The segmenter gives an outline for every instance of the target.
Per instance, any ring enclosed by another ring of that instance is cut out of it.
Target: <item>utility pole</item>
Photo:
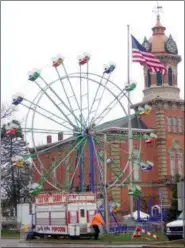
[[[130,115],[131,115],[130,111],[131,107],[130,100],[130,91],[128,91],[128,143],[129,161],[129,168],[130,182],[130,186],[132,186],[133,178],[133,172],[132,155],[132,133],[131,120]],[[130,27],[131,26],[127,25],[128,45],[127,50],[128,48],[128,55],[127,60],[128,58],[127,65],[127,84],[129,87],[130,83]],[[133,197],[134,196],[130,195],[130,215],[133,220]]]
[[[107,233],[109,233],[109,211],[108,200],[107,183],[107,136],[108,135],[104,134],[104,213],[106,228]]]
[[[17,215],[17,200],[16,189],[15,178],[14,171],[14,167],[12,163],[13,149],[13,139],[10,135],[10,164],[11,168],[12,184],[12,198],[13,204],[15,211],[15,218]]]

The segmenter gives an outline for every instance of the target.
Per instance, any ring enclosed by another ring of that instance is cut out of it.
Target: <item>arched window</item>
[[[178,132],[181,133],[183,132],[183,126],[182,128],[183,122],[182,121],[182,117],[178,117],[177,119],[178,125]]]
[[[170,67],[168,70],[168,83],[171,87],[173,84],[173,75],[172,70]]]
[[[178,173],[181,177],[183,173],[183,153],[179,153],[177,154],[178,158]]]
[[[172,153],[170,155],[170,166],[171,176],[175,176],[176,172],[175,174],[175,155],[176,154]]]
[[[167,125],[168,129],[168,132],[171,132],[172,130],[172,117],[167,117],[167,121],[168,127]]]
[[[162,84],[162,73],[161,72],[157,72],[156,77],[156,82],[158,86],[161,86]]]
[[[148,85],[148,89],[151,85],[151,78],[150,71],[148,70],[147,75]]]
[[[173,130],[175,134],[177,131],[177,118],[175,117],[172,118],[173,126]]]

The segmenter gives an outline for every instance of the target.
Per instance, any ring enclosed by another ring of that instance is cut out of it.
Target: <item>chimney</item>
[[[63,139],[63,132],[59,132],[58,135],[58,141],[64,140]]]
[[[52,137],[53,136],[49,135],[47,137],[47,144],[53,143],[52,142]]]

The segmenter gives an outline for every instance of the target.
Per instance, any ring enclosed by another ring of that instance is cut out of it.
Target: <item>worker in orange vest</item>
[[[98,213],[96,213],[93,217],[91,221],[91,226],[93,227],[94,231],[94,239],[97,240],[99,236],[100,231],[99,226],[100,225],[104,226],[104,222],[100,214]]]

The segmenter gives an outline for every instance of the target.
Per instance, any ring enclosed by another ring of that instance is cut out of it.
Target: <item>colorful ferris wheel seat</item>
[[[146,144],[151,144],[155,143],[156,139],[154,138],[150,138],[146,140],[145,141]]]
[[[9,136],[14,136],[17,132],[17,130],[19,127],[16,123],[12,122],[10,124],[9,122],[6,126],[5,124],[6,134]]]
[[[132,85],[127,85],[125,88],[126,91],[128,92],[134,90],[136,88],[136,84],[134,83],[130,84]]]
[[[22,161],[17,161],[15,164],[15,166],[19,168],[23,167],[24,163],[24,160],[20,160]]]
[[[41,185],[37,183],[33,183],[30,188],[30,192],[32,195],[36,195],[40,193],[42,188],[42,185]]]
[[[16,97],[18,98],[13,99],[12,104],[17,106],[18,105],[23,101],[23,98],[20,96]]]
[[[109,74],[113,72],[115,68],[115,65],[113,64],[108,65],[110,66],[105,66],[104,73]]]
[[[13,129],[6,130],[8,131],[6,132],[8,136],[13,136],[17,133],[17,129],[13,128]]]
[[[88,62],[90,59],[90,55],[85,53],[84,54],[83,56],[79,56],[79,65],[84,65],[84,64],[88,63]]]
[[[156,139],[157,139],[157,135],[152,133],[151,132],[150,136],[147,136],[145,142],[147,144],[151,144],[155,143]]]
[[[139,106],[138,109],[138,110],[137,114],[142,115],[148,115],[151,111],[152,108],[148,105],[147,104],[143,107],[145,108]]]
[[[29,75],[29,76],[28,80],[33,81],[35,81],[40,75],[41,74],[37,71],[33,71],[35,72],[31,72]]]
[[[62,56],[58,56],[54,58],[53,59],[53,65],[52,63],[53,67],[55,67],[56,68],[62,64],[63,64],[64,58]]]
[[[12,158],[13,165],[19,168],[23,166],[24,165],[24,161],[22,156],[18,155],[16,155],[13,157]]]
[[[142,172],[147,171],[151,171],[153,167],[153,163],[149,161],[145,161],[147,162],[141,162],[140,167],[141,167],[141,171],[144,171]]]
[[[141,187],[138,185],[129,185],[128,190],[128,195],[139,196],[141,193]]]

